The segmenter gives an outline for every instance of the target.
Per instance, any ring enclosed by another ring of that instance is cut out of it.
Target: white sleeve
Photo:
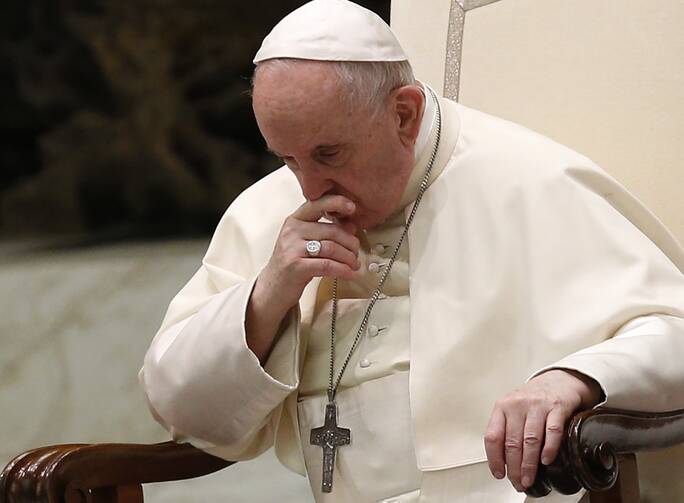
[[[197,312],[189,317],[169,326],[158,333],[147,353],[139,376],[153,415],[172,435],[176,441],[188,441],[201,448],[217,445],[234,446],[235,459],[254,457],[271,445],[279,407],[290,393],[295,391],[299,383],[298,324],[298,310],[293,309],[281,326],[280,335],[264,369],[246,343],[245,324],[246,310],[255,279],[240,282],[214,296]]]
[[[634,318],[620,328],[612,338],[574,353],[536,372],[531,378],[550,369],[571,369],[586,375],[597,381],[604,392],[605,401],[599,405],[615,408],[653,412],[662,412],[684,408],[684,318],[660,314]]]

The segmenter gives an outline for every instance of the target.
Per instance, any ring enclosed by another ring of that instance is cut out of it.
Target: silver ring
[[[316,240],[310,240],[306,242],[306,251],[309,256],[314,257],[318,256],[321,250],[322,245],[320,241]]]

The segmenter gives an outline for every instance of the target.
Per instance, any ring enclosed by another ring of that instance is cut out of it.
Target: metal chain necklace
[[[426,86],[436,106],[436,137],[425,173],[421,181],[417,196],[400,237],[387,264],[384,268],[378,283],[371,296],[351,347],[336,378],[334,374],[336,323],[338,299],[337,295],[338,281],[336,277],[333,282],[332,300],[331,336],[328,396],[328,403],[326,407],[324,425],[311,430],[310,443],[323,448],[323,459],[322,492],[328,493],[332,491],[334,465],[337,447],[349,444],[351,440],[351,433],[349,429],[337,426],[337,407],[335,401],[336,393],[342,378],[354,352],[358,346],[367,325],[373,308],[380,296],[385,282],[388,277],[402,244],[405,239],[418,207],[427,188],[430,176],[437,154],[440,142],[442,121],[440,104],[433,90]]]

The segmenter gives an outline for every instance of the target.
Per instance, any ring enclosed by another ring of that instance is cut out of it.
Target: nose
[[[306,199],[312,201],[317,200],[333,188],[334,184],[332,181],[321,174],[314,169],[301,169],[299,173],[298,180],[303,194]]]

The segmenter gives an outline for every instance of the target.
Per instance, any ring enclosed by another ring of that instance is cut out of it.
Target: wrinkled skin
[[[325,195],[343,195],[356,204],[355,214],[344,216],[359,229],[369,229],[381,223],[396,210],[414,164],[413,150],[420,125],[424,97],[417,86],[407,86],[392,93],[383,112],[376,117],[369,116],[368,107],[351,105],[339,96],[347,91],[338,81],[336,73],[325,63],[308,62],[298,64],[295,78],[284,69],[266,67],[257,71],[253,96],[253,107],[259,128],[270,150],[280,157],[296,176],[306,200],[315,201]]]
[[[592,379],[578,372],[558,369],[553,369],[538,375],[516,390],[496,401],[485,435],[484,440],[490,470],[495,477],[500,479],[507,475],[514,488],[520,492],[530,487],[534,482],[539,462],[550,464],[557,456],[563,436],[565,424],[574,412],[580,409],[588,409],[599,403],[602,393],[598,383]]]

